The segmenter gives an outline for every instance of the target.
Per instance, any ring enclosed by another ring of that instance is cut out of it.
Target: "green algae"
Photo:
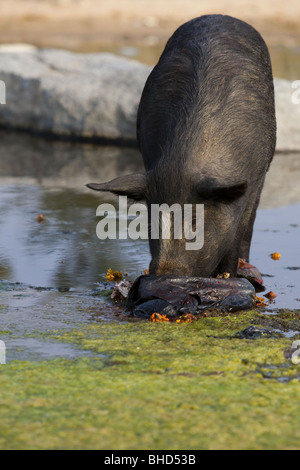
[[[289,320],[299,327],[299,313],[285,313],[277,318],[254,311],[232,316],[204,318],[196,322],[184,324],[167,323],[99,321],[68,331],[52,331],[47,334],[48,339],[71,343],[80,349],[90,351],[90,356],[70,360],[60,359],[31,362],[13,361],[0,367],[0,408],[1,412],[0,445],[2,449],[243,449],[299,449],[299,408],[300,366],[294,365],[283,355],[293,340],[283,335],[253,339],[238,339],[235,334],[253,324],[261,325],[275,328],[281,325],[282,331],[289,328]]]

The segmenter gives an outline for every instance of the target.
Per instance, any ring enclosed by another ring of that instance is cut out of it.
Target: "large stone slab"
[[[275,100],[277,124],[277,151],[295,151],[300,150],[300,81],[292,81],[275,78],[274,82],[275,88]]]
[[[151,69],[135,61],[104,53],[100,54],[77,54],[61,50],[47,49],[41,50],[31,47],[16,49],[11,52],[9,47],[0,49],[0,79],[4,81],[6,86],[6,104],[0,106],[0,125],[4,125],[67,136],[75,136],[131,140],[135,140],[136,113],[141,93],[146,79]]]
[[[56,49],[40,49],[27,45],[0,46],[0,79],[5,83],[6,95],[6,104],[0,104],[0,125],[69,137],[78,137],[130,141],[136,141],[136,113],[142,90],[152,68],[138,62],[106,53],[84,54],[73,53]],[[275,89],[278,130],[277,150],[286,151],[300,150],[300,95],[293,86],[294,82],[275,78]]]

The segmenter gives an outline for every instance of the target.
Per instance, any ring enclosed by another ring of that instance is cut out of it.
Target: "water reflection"
[[[130,148],[105,147],[49,141],[25,135],[1,132],[0,140],[0,279],[24,283],[28,286],[57,287],[63,289],[91,289],[99,282],[104,280],[108,267],[129,273],[129,279],[134,279],[148,266],[150,258],[147,241],[115,240],[99,240],[96,235],[96,209],[104,197],[85,188],[86,182],[101,181],[142,169],[142,161],[138,150]],[[300,308],[300,274],[299,265],[300,207],[298,203],[300,199],[300,154],[281,154],[276,156],[267,177],[256,222],[252,251],[252,260],[264,273],[275,277],[265,278],[268,290],[277,290],[280,295],[276,301],[276,307]],[[281,262],[275,263],[269,257],[270,250],[282,252]],[[40,212],[47,219],[42,223],[37,223],[36,218]],[[106,195],[106,200],[112,198]]]
[[[23,134],[0,131],[0,185],[10,184],[15,185],[21,177],[20,184],[26,184],[39,185],[53,188],[57,187],[72,188],[80,191],[84,188],[85,184],[96,177],[102,180],[142,169],[142,161],[138,150],[124,147],[100,146],[48,140]]]
[[[95,230],[98,220],[95,215],[97,206],[104,200],[102,196],[85,188],[86,183],[96,179],[104,180],[142,168],[141,157],[136,149],[109,147],[98,147],[60,142],[49,142],[27,136],[10,134],[1,134],[0,216],[0,270],[2,278],[22,282],[36,286],[66,287],[89,286],[103,278],[108,268],[120,269],[120,264],[133,278],[148,266],[149,259],[147,243],[142,241],[134,244],[134,248],[130,241],[98,240]],[[36,218],[41,212],[46,219],[43,223],[37,223]],[[107,194],[106,199],[112,197]]]
[[[264,283],[268,291],[274,291],[277,296],[274,302],[270,302],[269,309],[278,308],[300,308],[300,262],[299,251],[300,229],[300,203],[292,205],[258,211],[255,223],[250,255],[251,257],[251,262],[261,270],[263,274]],[[269,254],[279,252],[281,256],[279,260],[273,260]]]

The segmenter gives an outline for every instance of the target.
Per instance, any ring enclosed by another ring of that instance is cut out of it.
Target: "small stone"
[[[277,337],[280,336],[276,333],[275,333],[270,330],[263,328],[259,328],[253,325],[251,325],[243,330],[234,334],[232,338],[247,339],[255,339],[263,337]]]

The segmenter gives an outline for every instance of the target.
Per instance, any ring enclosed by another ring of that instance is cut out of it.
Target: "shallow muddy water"
[[[84,355],[82,351],[78,352],[75,347],[59,345],[41,337],[46,331],[67,329],[101,319],[110,320],[110,307],[101,291],[108,286],[105,276],[109,267],[129,274],[127,279],[134,280],[148,266],[150,258],[147,240],[99,240],[96,235],[96,226],[99,220],[96,216],[97,206],[104,201],[102,196],[85,188],[85,184],[92,181],[101,181],[142,168],[141,157],[136,149],[75,144],[49,141],[13,133],[2,133],[0,149],[0,339],[10,338],[7,344],[7,358],[12,359]],[[267,311],[274,314],[280,308],[300,309],[300,265],[299,250],[300,228],[300,154],[278,154],[275,158],[267,179],[256,221],[250,260],[263,274],[267,292],[273,290],[277,295],[276,299],[267,306]],[[271,260],[271,252],[279,252],[282,257],[277,261]],[[45,219],[41,224],[36,218],[42,213]]]

